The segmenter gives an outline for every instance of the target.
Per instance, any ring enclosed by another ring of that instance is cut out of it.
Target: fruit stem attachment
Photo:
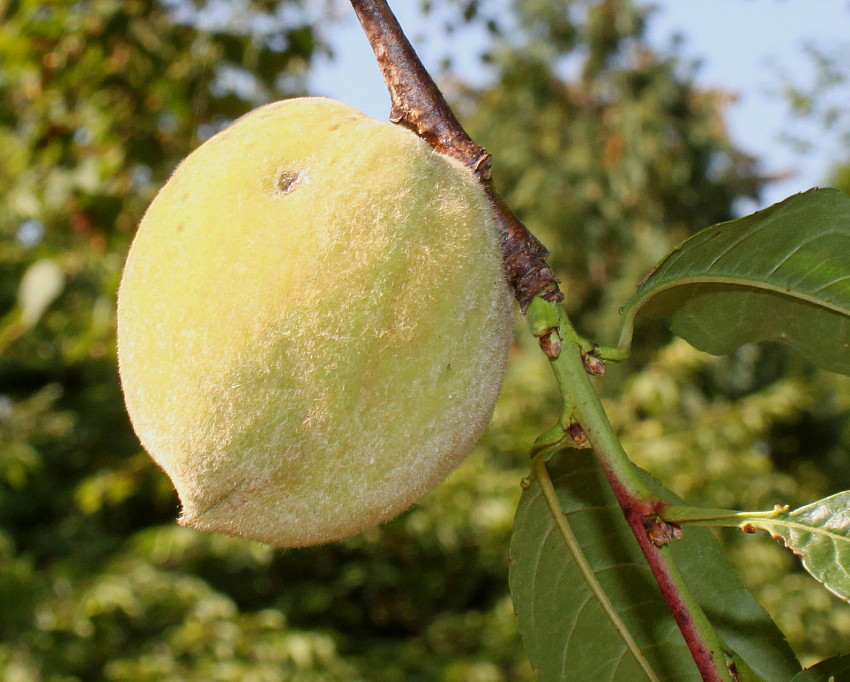
[[[523,311],[533,299],[538,296],[548,300],[563,300],[557,280],[546,262],[548,251],[528,230],[491,188],[491,156],[485,149],[473,142],[456,118],[441,92],[420,60],[385,0],[350,0],[374,52],[391,96],[390,120],[411,130],[438,152],[458,160],[473,172],[482,184],[492,207],[508,280]]]

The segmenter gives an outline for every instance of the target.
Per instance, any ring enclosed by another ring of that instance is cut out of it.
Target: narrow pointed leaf
[[[850,376],[850,198],[834,188],[807,191],[745,218],[713,226],[691,237],[664,259],[625,306],[621,346],[630,342],[635,317],[639,312],[650,317],[670,318],[672,331],[700,349],[713,354],[726,354],[744,343],[769,341],[786,344],[819,367]]]
[[[553,509],[540,482],[535,477],[523,494],[516,517],[512,541],[510,583],[520,629],[532,664],[539,670],[541,682],[593,681],[598,682],[637,682],[656,679],[666,682],[697,682],[701,679],[686,645],[606,481],[593,456],[586,451],[567,450],[547,463],[558,507]],[[783,636],[763,609],[747,594],[709,529],[687,527],[684,540],[674,542],[671,549],[694,594],[727,645],[763,680],[789,680],[800,669]],[[564,518],[577,541],[579,558],[571,550],[562,527]],[[676,499],[648,477],[649,484],[662,496]],[[590,568],[591,578],[582,571],[581,560]]]
[[[846,654],[825,660],[799,673],[792,678],[790,682],[841,682],[850,678],[850,654]]]
[[[741,518],[741,525],[746,525],[767,531],[776,538],[782,540],[787,547],[800,557],[806,570],[832,592],[845,601],[850,601],[850,491],[844,491],[792,511],[772,513],[770,518],[759,516]]]

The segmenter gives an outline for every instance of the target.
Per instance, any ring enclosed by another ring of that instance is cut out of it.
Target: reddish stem
[[[603,469],[626,519],[634,535],[693,657],[704,682],[723,682],[715,666],[714,657],[710,649],[706,646],[676,585],[670,574],[670,568],[661,549],[653,543],[648,534],[645,524],[647,517],[651,517],[660,511],[659,506],[664,503],[652,502],[634,497],[625,488],[617,477],[603,463]]]

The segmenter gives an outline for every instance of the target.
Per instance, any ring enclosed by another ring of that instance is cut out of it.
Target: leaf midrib
[[[544,460],[538,456],[533,463],[533,468],[542,492],[554,520],[586,582],[597,599],[611,622],[622,638],[627,647],[651,682],[662,682],[657,675],[632,636],[627,626],[622,620],[605,592],[583,552],[561,505]]]
[[[763,527],[768,532],[772,532],[766,527],[776,526],[785,527],[812,534],[824,536],[835,542],[841,542],[850,543],[850,538],[830,530],[825,530],[819,527],[807,526],[799,522],[787,521],[783,519],[771,519],[769,520],[759,519],[757,523],[750,522],[756,527]]]
[[[798,290],[783,286],[776,285],[762,280],[754,280],[740,277],[711,275],[702,274],[689,276],[677,275],[667,283],[647,288],[644,295],[639,298],[633,299],[634,304],[627,304],[623,311],[624,316],[621,328],[619,347],[627,347],[630,342],[633,330],[634,319],[642,307],[658,294],[681,286],[703,284],[728,284],[747,288],[772,292],[809,303],[832,311],[850,318],[850,307],[810,295]]]

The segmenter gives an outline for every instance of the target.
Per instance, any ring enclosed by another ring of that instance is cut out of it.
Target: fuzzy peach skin
[[[343,104],[320,97],[276,102],[253,111],[204,143],[179,166],[145,214],[127,260],[118,298],[118,347],[121,378],[129,416],[144,447],[172,480],[182,503],[181,524],[284,546],[306,546],[342,539],[394,517],[439,483],[467,454],[489,421],[501,385],[510,339],[511,298],[504,277],[497,237],[484,193],[468,169],[433,150],[408,130],[372,119]]]

